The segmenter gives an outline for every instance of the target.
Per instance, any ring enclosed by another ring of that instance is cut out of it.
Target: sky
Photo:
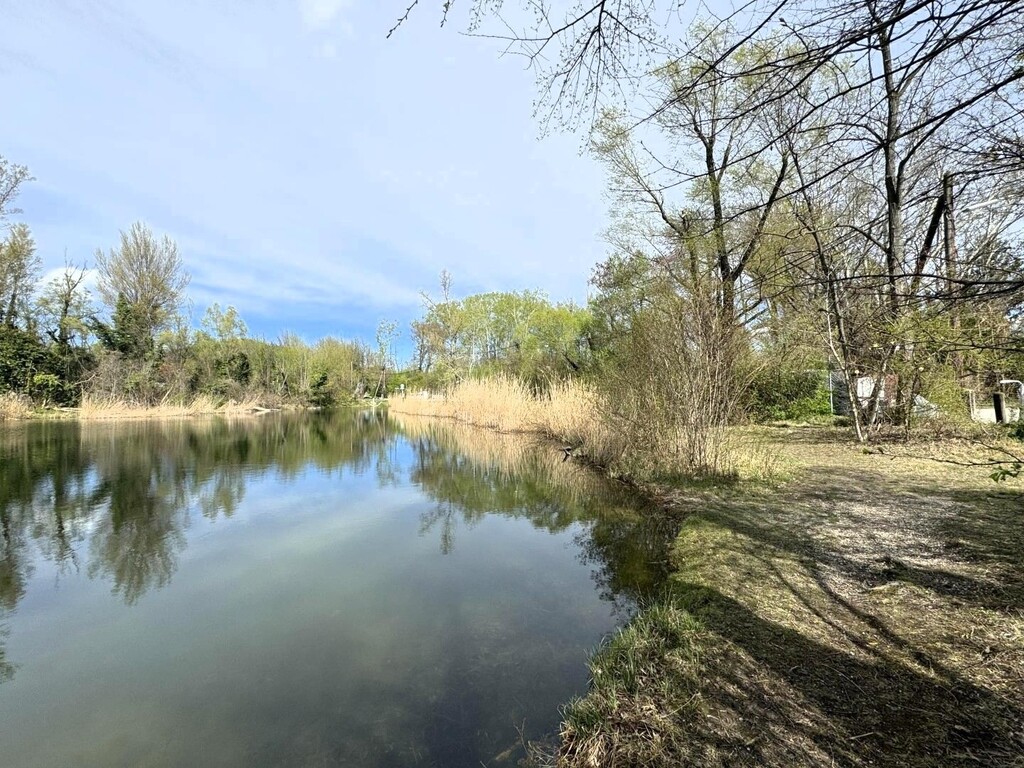
[[[590,270],[607,250],[601,239],[607,212],[604,175],[594,159],[580,152],[581,137],[557,132],[543,138],[531,109],[537,93],[534,74],[496,42],[459,34],[468,25],[458,13],[440,30],[440,2],[423,2],[389,41],[384,37],[408,3],[398,0],[0,0],[0,155],[28,167],[36,180],[24,187],[17,203],[32,230],[47,273],[59,269],[65,260],[91,264],[96,249],[116,246],[120,231],[139,219],[176,240],[190,277],[195,324],[211,302],[236,306],[252,333],[274,339],[284,330],[312,339],[329,334],[371,341],[380,319],[395,319],[405,331],[422,309],[421,290],[436,293],[440,271],[450,271],[455,294],[540,288],[554,300],[585,301]]]

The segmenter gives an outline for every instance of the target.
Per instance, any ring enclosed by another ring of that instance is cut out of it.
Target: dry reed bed
[[[178,418],[202,415],[223,415],[261,412],[265,410],[254,399],[241,402],[230,400],[224,403],[207,396],[201,395],[186,403],[162,403],[150,406],[137,404],[123,399],[113,398],[98,398],[85,395],[75,414],[83,420],[129,419],[144,418]]]
[[[32,410],[31,401],[23,395],[12,393],[4,393],[0,395],[0,421],[9,420],[24,419],[32,416]]]
[[[573,447],[575,454],[610,470],[613,475],[642,477],[659,473],[649,471],[650,464],[655,464],[660,472],[669,476],[685,475],[688,469],[674,459],[678,452],[666,451],[650,459],[656,448],[647,443],[629,445],[613,411],[592,388],[575,380],[553,385],[547,392],[537,395],[517,379],[500,376],[482,380],[464,381],[443,394],[417,393],[388,401],[391,413],[448,419],[501,432],[541,434]],[[784,478],[785,469],[777,451],[766,446],[762,433],[757,430],[731,428],[715,438],[722,456],[720,463],[731,477],[774,483]]]
[[[542,478],[566,493],[566,498],[574,504],[582,505],[586,500],[608,493],[608,486],[600,474],[577,462],[565,462],[563,453],[540,433],[503,433],[483,430],[463,422],[440,423],[436,417],[402,413],[391,416],[405,436],[410,440],[429,439],[470,460],[475,466],[495,471],[505,479],[531,475]],[[530,439],[527,434],[541,439]]]
[[[391,413],[451,419],[458,422],[508,433],[537,433],[562,441],[594,462],[608,464],[623,453],[621,442],[602,419],[599,397],[582,383],[572,381],[555,384],[545,393],[535,395],[525,384],[511,377],[499,376],[483,380],[463,381],[444,394],[415,393],[403,398],[395,398],[388,401]]]

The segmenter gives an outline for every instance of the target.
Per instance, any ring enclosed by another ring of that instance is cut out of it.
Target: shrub
[[[328,374],[325,372],[321,372],[313,377],[309,386],[309,390],[307,398],[310,405],[316,407],[330,407],[336,403],[336,399],[335,394],[329,385]]]
[[[48,351],[35,335],[11,327],[0,327],[0,392],[26,392],[30,390],[33,377],[40,373],[52,373],[54,361]]]
[[[767,368],[758,372],[751,382],[748,392],[747,411],[753,419],[760,422],[785,420],[804,421],[814,418],[830,416],[832,412],[825,374],[818,371],[789,371]]]
[[[32,378],[30,385],[30,395],[44,406],[52,402],[62,402],[67,399],[64,382],[57,376],[51,373],[37,373]]]

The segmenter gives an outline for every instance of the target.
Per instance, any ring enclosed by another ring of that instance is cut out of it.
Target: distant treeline
[[[223,401],[258,401],[264,404],[333,405],[375,390],[388,353],[359,342],[327,337],[313,344],[286,333],[275,341],[250,338],[245,324],[233,307],[209,306],[198,330],[191,328],[183,315],[188,277],[173,239],[157,236],[140,222],[123,231],[117,248],[94,255],[98,280],[95,297],[86,284],[86,266],[66,263],[64,269],[39,291],[41,263],[28,225],[17,223],[0,230],[0,395],[11,393],[30,399],[37,405],[76,405],[84,395],[136,405],[186,401],[202,394]],[[27,169],[0,160],[0,201],[10,205],[19,185],[29,179]],[[388,343],[394,325],[384,324],[382,343]],[[13,210],[0,208],[0,222]]]

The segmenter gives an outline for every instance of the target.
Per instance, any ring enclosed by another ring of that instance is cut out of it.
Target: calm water
[[[251,419],[107,424],[36,423],[0,428],[0,759],[4,766],[470,766],[515,764],[521,737],[541,738],[557,730],[559,705],[587,689],[586,653],[629,614],[636,599],[659,581],[666,534],[639,523],[644,513],[555,451],[494,435],[363,411]]]

